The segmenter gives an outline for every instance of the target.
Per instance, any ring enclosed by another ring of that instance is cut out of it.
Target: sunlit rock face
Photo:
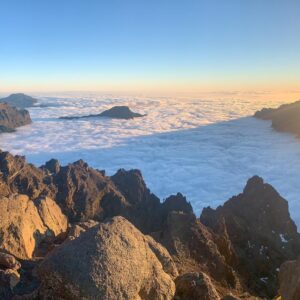
[[[84,232],[76,239],[66,242],[47,257],[39,268],[39,276],[41,280],[40,295],[42,299],[56,298],[85,299],[139,299],[150,300],[154,299],[169,300],[173,299],[175,292],[175,286],[173,279],[177,274],[176,267],[167,251],[150,237],[145,236],[124,218],[120,217],[115,217],[91,228]]]
[[[45,239],[57,236],[67,230],[67,218],[62,214],[60,209],[54,201],[48,198],[41,200],[37,205],[25,195],[16,195],[8,198],[4,197],[0,197],[0,209],[1,213],[0,224],[0,232],[1,236],[0,243],[0,248],[12,254],[18,258],[25,259],[29,259],[33,257],[34,252],[40,243]]]

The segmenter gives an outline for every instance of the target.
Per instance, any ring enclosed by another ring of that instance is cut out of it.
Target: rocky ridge
[[[14,156],[7,152],[0,152],[0,203],[5,211],[15,217],[0,223],[0,249],[20,259],[22,270],[19,283],[13,289],[5,280],[0,282],[1,299],[11,299],[13,294],[27,294],[26,299],[49,299],[47,295],[62,299],[94,299],[96,294],[102,295],[99,299],[117,298],[122,299],[171,299],[175,295],[175,299],[270,299],[276,296],[279,288],[278,269],[286,260],[295,260],[299,252],[300,238],[295,225],[289,215],[287,202],[274,189],[257,176],[250,179],[243,192],[216,209],[206,208],[198,219],[194,214],[191,206],[181,193],[169,197],[162,203],[147,187],[140,172],[136,170],[126,171],[121,169],[113,177],[105,176],[104,172],[91,168],[81,160],[63,167],[57,160],[51,160],[39,168],[27,163],[23,156]],[[79,260],[75,258],[79,255],[82,260],[82,266],[78,267]],[[21,224],[31,222],[29,227]],[[20,224],[20,214],[24,217]]]
[[[0,103],[0,133],[3,132],[11,132],[15,130],[15,128],[29,124],[32,122],[28,111],[23,109],[18,109],[9,105],[6,103]]]
[[[275,109],[265,108],[260,111],[256,112],[254,116],[257,118],[265,120],[272,120],[272,127],[276,130],[282,132],[286,132],[294,134],[300,137],[300,101],[297,102],[289,104],[285,104]]]

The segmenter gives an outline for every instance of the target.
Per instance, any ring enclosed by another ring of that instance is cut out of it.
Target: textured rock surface
[[[193,272],[195,273],[187,273],[180,276],[176,278],[176,299],[181,300],[219,300],[221,299],[218,294],[210,278],[204,273],[199,273]]]
[[[13,255],[7,254],[9,253],[0,252],[0,269],[11,269],[16,270],[20,269],[21,265],[16,259]]]
[[[7,103],[12,106],[14,106],[20,108],[25,108],[33,106],[36,102],[37,104],[37,99],[33,98],[22,93],[18,93],[16,94],[12,94],[9,96],[5,98],[0,99],[0,103]]]
[[[65,297],[64,299],[161,299],[172,299],[175,293],[175,285],[171,277],[177,272],[175,266],[171,267],[169,263],[165,268],[166,249],[162,253],[161,248],[153,240],[149,243],[149,237],[146,237],[124,218],[116,217],[89,229],[74,240],[66,242],[50,254],[41,265],[39,269],[39,274],[41,281],[40,295],[43,299]],[[164,257],[163,262],[159,260]],[[168,257],[170,262],[172,258]]]
[[[234,197],[229,200],[223,205],[214,210],[210,208],[204,209],[200,218],[203,224],[212,229],[216,234],[223,235],[227,235],[230,240],[235,253],[237,260],[233,266],[248,285],[251,291],[263,297],[275,297],[278,285],[277,279],[278,273],[278,269],[283,262],[290,259],[295,259],[300,252],[300,238],[296,227],[289,214],[287,201],[282,198],[272,186],[264,183],[262,179],[256,176],[249,180],[242,194]]]
[[[300,299],[300,259],[296,260],[298,261],[288,261],[283,264],[280,269],[280,275],[279,273],[280,283],[280,294],[282,298],[282,300],[296,300]]]
[[[287,104],[283,105],[276,109],[264,109],[255,113],[255,117],[266,120],[271,120],[273,128],[279,131],[285,132],[289,132],[300,136],[300,101],[291,104]]]
[[[8,132],[12,131],[16,128],[21,126],[26,125],[31,123],[31,119],[28,111],[21,109],[20,110],[5,103],[0,103],[0,132]]]
[[[260,177],[254,177],[249,181],[242,194],[234,197],[215,210],[210,208],[204,209],[200,220],[195,217],[190,203],[179,193],[166,199],[163,203],[149,191],[140,172],[136,170],[126,171],[121,169],[112,177],[105,176],[105,172],[93,169],[81,160],[63,167],[57,160],[52,160],[39,168],[27,163],[24,158],[0,151],[0,197],[6,199],[15,194],[26,194],[29,198],[24,203],[30,202],[29,209],[26,213],[34,211],[37,219],[14,218],[10,229],[8,224],[4,226],[6,233],[17,224],[26,223],[34,222],[29,232],[35,231],[30,240],[31,249],[39,247],[34,256],[42,257],[52,249],[57,248],[67,234],[59,234],[66,229],[66,219],[57,217],[60,208],[71,222],[66,243],[75,243],[93,229],[101,227],[101,223],[107,219],[119,215],[123,216],[143,233],[150,235],[169,251],[157,250],[160,246],[145,236],[144,241],[159,260],[165,271],[174,277],[172,261],[168,259],[168,251],[181,275],[192,272],[201,274],[205,273],[210,279],[220,297],[232,295],[246,299],[253,297],[268,298],[274,297],[279,287],[277,279],[279,266],[286,260],[295,260],[299,251],[299,235],[294,224],[289,215],[287,202],[269,185],[264,183]],[[11,238],[15,248],[20,244],[20,252],[24,251],[23,241],[8,233],[4,239]],[[30,266],[26,280],[20,280],[27,284],[33,281]],[[32,292],[37,285],[36,281],[27,291]],[[6,216],[6,224],[11,221]],[[60,237],[54,240],[54,235]],[[77,271],[74,269],[74,279]],[[60,271],[59,264],[56,269]],[[24,225],[20,231],[24,231]],[[38,218],[40,223],[36,224]]]
[[[67,217],[63,214],[62,213],[60,208],[56,203],[56,202],[51,199],[46,197],[46,198],[39,199],[35,201],[35,204],[38,210],[39,215],[44,225],[51,231],[54,236],[58,236],[58,235],[67,231],[68,226],[68,222]]]
[[[38,244],[46,237],[60,233],[67,228],[57,226],[57,223],[61,224],[61,220],[65,217],[58,211],[54,212],[48,211],[47,219],[52,218],[52,222],[44,223],[34,203],[26,195],[16,195],[9,198],[4,197],[0,198],[0,209],[1,213],[0,224],[0,248],[10,253],[19,258],[26,259],[31,258]],[[47,204],[53,202],[53,200],[48,199]],[[49,206],[56,206],[53,203]]]

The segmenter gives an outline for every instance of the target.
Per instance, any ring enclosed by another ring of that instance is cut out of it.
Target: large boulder
[[[280,294],[283,300],[296,300],[300,299],[300,259],[293,261],[288,261],[283,264],[280,269],[279,277],[280,283]]]
[[[232,248],[236,256],[236,260],[233,266],[243,280],[247,285],[250,291],[259,296],[270,298],[275,296],[278,288],[278,270],[281,264],[286,260],[295,259],[300,252],[300,238],[295,224],[290,217],[287,201],[281,197],[277,191],[270,185],[265,183],[261,178],[255,176],[249,180],[242,194],[233,197],[215,210],[210,208],[204,209],[200,218],[201,222],[221,237],[227,235],[232,244]]]
[[[123,217],[114,217],[81,233],[76,239],[67,241],[48,255],[40,266],[38,272],[41,281],[40,294],[41,299],[146,299],[172,299],[175,293],[175,286],[173,279],[177,274],[176,268],[171,258],[166,250],[155,242],[152,238],[145,236]]]
[[[0,249],[12,254],[17,258],[26,259],[32,258],[35,250],[42,240],[51,237],[53,237],[67,230],[67,220],[53,200],[49,199],[41,200],[37,208],[34,203],[26,195],[16,195],[8,198],[4,197],[0,198],[0,209],[1,213],[0,224]],[[39,213],[40,210],[41,216]]]
[[[0,103],[0,133],[3,132],[9,132],[14,131],[15,128],[26,125],[31,123],[31,119],[28,111],[23,109],[18,109],[9,105],[5,103]]]

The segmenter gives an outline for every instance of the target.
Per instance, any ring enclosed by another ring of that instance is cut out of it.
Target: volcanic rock
[[[65,217],[61,214],[60,210],[54,202],[50,199],[42,201],[37,209],[34,203],[26,195],[16,195],[9,198],[4,197],[0,198],[0,209],[1,213],[0,224],[0,248],[13,255],[18,258],[25,259],[32,258],[34,252],[41,241],[50,236],[54,236],[66,230],[67,228],[65,221]],[[41,212],[41,216],[39,215],[38,208]]]
[[[66,242],[49,254],[40,266],[38,272],[41,281],[40,294],[41,299],[140,299],[172,299],[175,293],[175,285],[172,278],[177,272],[171,258],[164,249],[149,237],[145,236],[123,217],[115,217],[89,229],[76,239]],[[165,260],[167,256],[169,262],[166,267]],[[159,260],[164,257],[163,261]]]
[[[280,282],[280,294],[283,300],[296,300],[300,299],[300,259],[297,259],[299,260],[285,262],[280,268],[279,278]]]
[[[176,294],[175,299],[178,300],[221,300],[210,278],[204,273],[199,273],[193,272],[195,273],[187,273],[180,276],[176,278],[175,282],[176,286]]]
[[[9,132],[14,131],[14,129],[21,126],[26,125],[31,123],[31,119],[28,111],[23,109],[18,109],[9,105],[5,103],[0,103],[0,132]]]
[[[15,93],[17,94],[12,94],[9,96],[5,98],[0,99],[0,103],[7,103],[12,106],[19,108],[23,108],[32,107],[36,102],[37,104],[38,100],[22,93]]]
[[[20,269],[21,265],[16,259],[13,255],[7,254],[9,253],[0,252],[0,269],[11,269],[16,270]]]
[[[222,235],[226,234],[231,242],[237,261],[233,266],[240,276],[243,281],[248,283],[249,290],[255,294],[265,297],[270,298],[276,295],[278,284],[277,277],[278,273],[277,270],[284,261],[291,259],[295,259],[300,252],[300,238],[295,224],[291,219],[289,214],[287,201],[281,197],[273,187],[263,182],[261,178],[255,176],[249,180],[242,194],[234,197],[227,201],[223,206],[219,206],[216,210],[209,208],[204,209],[200,218],[202,223],[213,230],[215,234]]]

